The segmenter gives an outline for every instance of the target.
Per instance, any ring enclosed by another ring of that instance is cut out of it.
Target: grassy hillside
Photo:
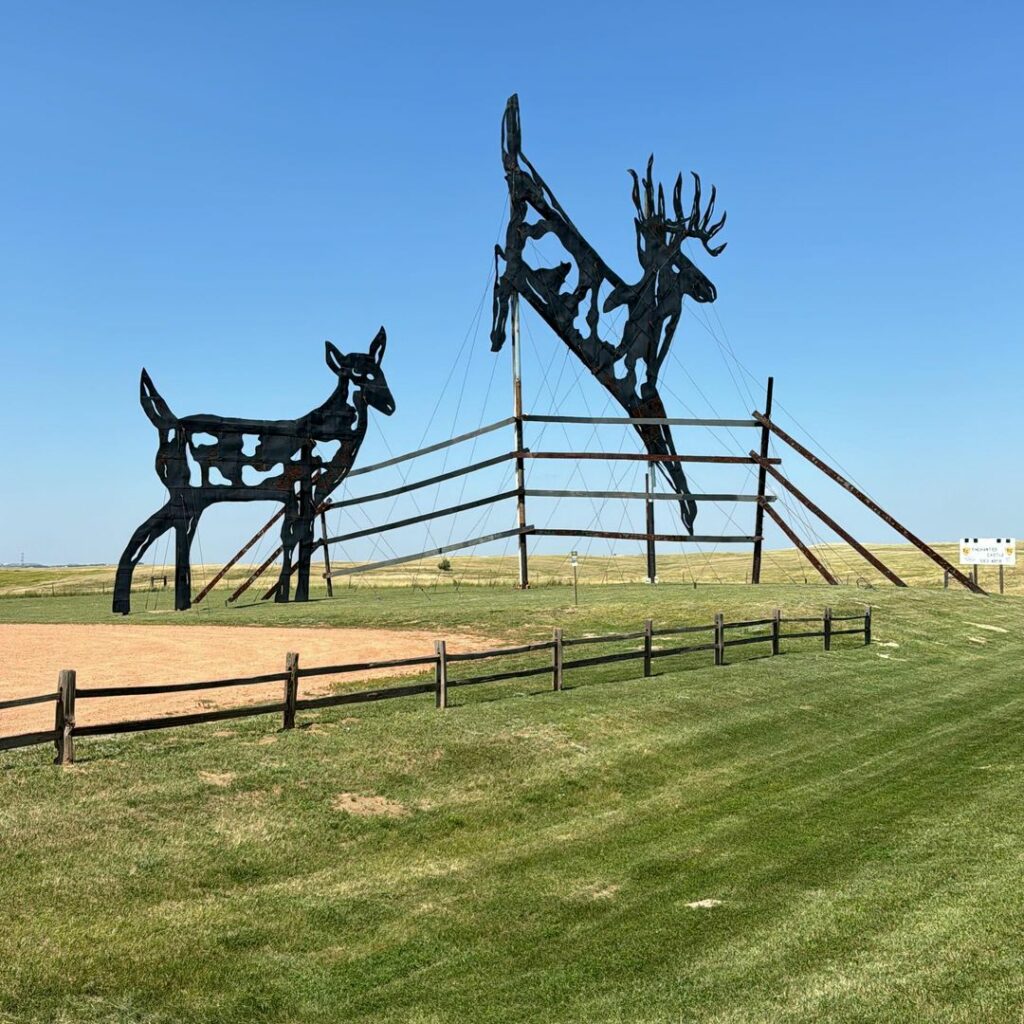
[[[517,582],[517,562],[510,544],[504,556],[449,555],[450,569],[440,571],[438,556],[335,580],[335,591],[367,587],[511,586]],[[114,576],[114,566],[44,568],[0,568],[0,596],[65,596],[81,594],[110,594]],[[750,550],[711,549],[707,553],[668,554],[659,549],[658,572],[661,582],[705,585],[744,582],[749,578],[751,555]],[[581,585],[644,582],[647,562],[642,554],[611,556],[595,554],[603,542],[583,542],[577,575]],[[942,570],[910,545],[867,545],[911,586],[942,587]],[[838,579],[847,584],[890,586],[888,581],[844,543],[813,548]],[[820,581],[820,577],[797,550],[766,551],[762,574],[762,582],[791,584]],[[135,589],[143,594],[140,608],[148,602],[152,608],[174,603],[171,589],[163,590],[163,577],[173,589],[173,566],[141,565],[135,573]],[[569,585],[573,581],[568,555],[530,555],[531,582],[536,586]],[[208,599],[211,604],[223,604],[227,596],[250,575],[253,565],[234,566]],[[197,593],[222,567],[213,564],[193,566],[193,582]],[[1024,594],[1024,573],[1015,568],[1006,570],[1006,592]],[[276,579],[269,573],[239,600],[246,604],[258,599]],[[986,589],[997,590],[997,569],[982,568],[980,581]],[[955,565],[958,561],[957,543],[936,544],[935,548]],[[321,561],[314,564],[314,595],[325,595]],[[333,568],[342,568],[353,563],[333,561]]]
[[[713,670],[702,656],[660,663],[656,679],[621,681],[623,666],[576,672],[564,694],[537,693],[528,681],[452,692],[459,706],[438,713],[426,697],[299,716],[304,728],[282,735],[266,720],[79,744],[80,766],[55,770],[42,748],[0,756],[0,1020],[102,1022],[638,1022],[953,1021],[1020,1022],[1024,954],[1022,773],[1024,601],[888,588],[873,591],[877,644],[867,649],[848,639],[827,655],[813,641],[790,642],[781,658],[751,658]],[[631,626],[648,613],[660,621],[699,621],[710,610],[854,608],[865,593],[854,588],[663,587],[590,588],[576,613],[564,588],[542,588],[525,595],[501,589],[373,590],[345,599],[268,611],[296,623],[315,611],[342,609],[351,620],[445,624],[480,619],[498,631],[534,633],[559,620],[575,632]],[[2,602],[4,614],[47,604],[26,599]]]

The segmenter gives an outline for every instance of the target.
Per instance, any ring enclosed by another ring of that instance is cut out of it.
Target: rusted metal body
[[[630,284],[613,271],[580,233],[539,173],[522,151],[518,97],[508,99],[502,125],[502,160],[511,203],[504,248],[496,246],[496,270],[491,337],[492,351],[499,351],[506,341],[506,326],[515,296],[522,296],[632,418],[666,419],[665,407],[658,390],[657,379],[680,321],[684,296],[703,303],[716,299],[715,285],[681,251],[687,238],[700,242],[710,256],[717,256],[726,246],[711,243],[725,223],[725,216],[714,222],[715,188],[702,211],[700,178],[694,173],[694,192],[691,210],[683,212],[681,175],[675,180],[671,214],[667,211],[663,187],[653,181],[653,156],[649,159],[643,180],[632,170],[637,254],[642,272],[638,282]],[[570,259],[552,268],[530,266],[525,256],[526,245],[553,235]],[[668,423],[634,425],[650,454],[676,455],[676,449]],[[619,342],[613,343],[600,335],[601,314],[624,307],[628,313]],[[658,466],[675,493],[685,495],[690,491],[680,464],[666,461]],[[697,508],[683,497],[679,502],[683,525],[692,534]],[[566,285],[575,266],[574,284]]]
[[[905,587],[906,583],[893,571],[826,513],[774,467],[766,466],[767,472],[809,510],[851,546],[866,560],[898,587]],[[751,457],[760,461],[756,453],[750,452]]]
[[[762,509],[776,524],[825,580],[830,585],[839,585],[837,581],[824,565],[775,509],[766,503]],[[758,566],[758,577],[751,582],[760,583],[760,566]]]
[[[133,570],[150,546],[171,528],[176,532],[175,607],[181,611],[191,606],[190,547],[203,511],[220,502],[276,501],[285,505],[281,535],[282,565],[276,592],[278,601],[289,600],[294,559],[298,558],[295,600],[308,600],[314,514],[326,498],[348,474],[364,437],[371,407],[388,416],[394,411],[394,401],[381,368],[387,337],[382,327],[367,352],[344,355],[330,341],[326,345],[326,362],[339,380],[328,401],[300,418],[289,420],[242,419],[204,414],[179,418],[173,413],[143,369],[140,385],[140,403],[160,436],[155,470],[169,491],[168,501],[136,530],[122,554],[115,579],[113,611],[129,613]],[[327,461],[315,452],[317,443],[338,442],[338,449]],[[198,466],[200,481],[193,484],[191,462]],[[245,451],[248,439],[254,443],[252,453]],[[247,479],[262,474],[260,481]]]
[[[763,414],[755,411],[752,415],[761,423],[764,428],[777,436],[817,468],[841,486],[878,516],[888,525],[899,533],[964,586],[976,593],[984,593],[983,589],[922,540],[878,505],[862,491],[847,479],[797,441],[770,419],[770,410]]]
[[[754,543],[751,576],[751,583],[756,584],[760,583],[763,541],[759,539]],[[757,492],[759,499],[763,499],[765,495],[767,476],[765,464],[760,464],[758,471]],[[755,516],[755,535],[761,537],[763,533],[763,521],[765,506],[763,500],[759,500]],[[770,434],[767,428],[762,424],[760,450],[760,457],[763,461],[768,459]],[[773,397],[774,377],[768,377],[765,406],[766,415],[770,417]]]

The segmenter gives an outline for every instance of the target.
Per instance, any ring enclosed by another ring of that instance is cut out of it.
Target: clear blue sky
[[[323,363],[323,339],[363,349],[383,322],[391,335],[385,365],[399,411],[374,425],[362,462],[508,414],[508,352],[489,354],[486,320],[475,322],[505,201],[498,152],[499,119],[508,93],[520,92],[526,149],[584,232],[625,278],[636,276],[627,170],[654,149],[662,179],[692,168],[717,185],[728,216],[726,253],[701,263],[720,291],[708,326],[686,317],[664,378],[678,399],[669,413],[746,415],[750,399],[727,372],[726,343],[758,380],[774,372],[781,404],[878,498],[928,538],[1024,532],[1020,455],[1024,245],[1024,108],[1021,73],[1024,14],[1019,4],[876,3],[552,4],[517,21],[517,6],[305,3],[5,3],[0,59],[3,142],[0,231],[0,561],[114,561],[131,530],[164,499],[152,467],[156,435],[137,405],[137,375],[144,364],[176,412],[295,416],[323,400],[334,380]],[[541,383],[546,367],[557,380],[565,349],[534,319],[525,337],[527,402],[533,411],[603,409],[605,399],[570,365],[552,397]],[[202,556],[220,558],[267,510],[216,508],[203,520]],[[885,528],[794,465],[793,474],[868,540],[890,537]],[[689,451],[725,450],[692,433],[679,439]],[[421,532],[392,540],[396,551],[430,543]],[[534,447],[565,447],[569,439],[551,434]],[[706,472],[696,478],[705,489],[727,485]],[[546,466],[536,485],[561,486]],[[473,483],[440,498],[483,493]]]

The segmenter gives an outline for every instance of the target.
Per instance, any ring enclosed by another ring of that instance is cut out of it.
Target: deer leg
[[[191,578],[190,549],[199,521],[200,512],[178,514],[174,524],[176,536],[175,591],[175,609],[179,611],[188,610],[191,606],[191,595],[192,591]]]
[[[132,577],[136,566],[153,543],[175,524],[175,518],[172,503],[168,502],[139,526],[133,534],[120,558],[116,573],[112,609],[113,613],[128,614],[130,609]]]
[[[295,500],[290,500],[285,507],[285,515],[281,533],[282,551],[282,565],[278,583],[274,598],[276,603],[288,603],[290,596],[293,552],[297,542],[297,508]]]
[[[310,567],[313,550],[313,518],[314,514],[311,471],[312,445],[304,445],[303,450],[304,465],[305,470],[299,484],[297,527],[298,551],[298,576],[296,588],[295,600],[301,602],[309,601]]]
[[[298,576],[294,600],[304,602],[309,600],[310,579],[314,532],[312,518],[302,517],[298,522],[299,543],[298,566]]]

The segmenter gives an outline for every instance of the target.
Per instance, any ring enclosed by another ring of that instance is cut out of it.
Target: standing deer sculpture
[[[171,528],[175,531],[175,608],[183,611],[191,606],[190,549],[202,512],[220,502],[274,501],[283,503],[282,566],[274,598],[281,603],[289,600],[294,562],[297,566],[295,601],[308,601],[314,512],[349,473],[366,433],[369,407],[390,416],[396,407],[381,366],[386,347],[386,333],[382,326],[366,353],[343,354],[330,341],[326,342],[326,363],[339,379],[335,390],[323,404],[300,418],[285,420],[254,420],[199,414],[178,419],[158,392],[145,369],[140,376],[140,405],[160,435],[155,471],[170,492],[167,502],[136,529],[119,560],[114,587],[113,612],[127,614],[130,610],[133,571],[152,544]],[[315,450],[318,443],[338,442],[337,451],[325,461]],[[194,483],[190,458],[199,471],[199,483]],[[246,453],[247,439],[253,439],[253,451]]]
[[[667,415],[656,382],[680,321],[684,295],[702,304],[715,301],[716,287],[680,249],[687,238],[696,239],[713,258],[726,248],[710,244],[726,222],[725,214],[712,223],[716,192],[713,186],[706,209],[701,212],[701,182],[696,173],[691,211],[683,212],[681,174],[674,183],[672,217],[667,213],[663,188],[653,183],[653,156],[649,159],[643,180],[632,170],[637,255],[643,272],[637,284],[629,284],[616,274],[582,236],[539,173],[522,152],[518,97],[514,95],[507,102],[502,127],[502,159],[511,203],[504,250],[497,246],[491,348],[496,352],[504,345],[510,298],[517,293],[527,302],[634,419],[665,419]],[[554,267],[531,267],[523,254],[526,243],[553,234],[578,270],[575,285],[565,288],[573,264],[565,261]],[[680,499],[681,520],[692,536],[697,510],[679,462],[657,462],[658,467]],[[669,424],[638,424],[634,425],[650,455],[677,455]],[[599,336],[600,315],[625,305],[628,314],[619,342],[615,345]],[[602,305],[598,295],[608,292]],[[638,386],[638,368],[644,375]]]

